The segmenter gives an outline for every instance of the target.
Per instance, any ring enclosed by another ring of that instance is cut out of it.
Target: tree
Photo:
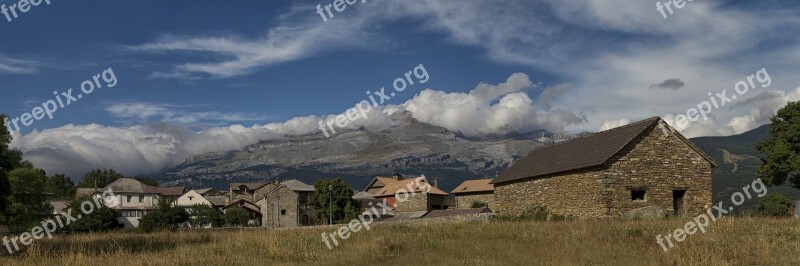
[[[770,192],[763,198],[759,202],[757,207],[758,213],[765,216],[780,217],[787,217],[792,215],[793,205],[792,201],[790,199],[779,193],[774,192]]]
[[[310,204],[317,210],[316,215],[317,220],[325,223],[329,223],[329,204],[331,196],[328,190],[330,184],[333,188],[332,196],[333,200],[332,209],[334,223],[347,223],[353,219],[357,219],[363,210],[359,202],[353,199],[354,190],[344,181],[340,178],[330,180],[324,179],[320,180],[315,183],[315,190],[310,199]]]
[[[223,215],[226,225],[231,226],[246,226],[250,219],[250,215],[244,208],[238,207],[233,207],[226,210],[224,215]]]
[[[767,184],[771,186],[777,186],[781,185],[788,179],[796,188],[800,188],[800,102],[791,102],[786,106],[780,109],[777,114],[771,118],[770,130],[772,137],[769,139],[758,144],[757,147],[759,151],[766,155],[766,158],[762,159],[763,163],[757,172],[758,176]]]
[[[55,174],[55,175],[48,177],[46,183],[46,191],[52,193],[56,199],[63,199],[74,198],[75,193],[76,189],[74,184],[69,177],[62,174]]]
[[[222,217],[217,209],[213,207],[206,204],[195,204],[191,209],[191,216],[190,221],[193,227],[200,228],[209,225],[213,227],[218,227],[221,223]]]
[[[135,179],[147,185],[155,187],[158,187],[158,182],[151,178],[146,176],[136,176]]]
[[[158,208],[148,213],[140,220],[139,227],[142,230],[146,232],[151,232],[159,230],[169,230],[178,228],[189,220],[189,215],[184,208],[170,206],[167,202],[160,203]]]
[[[12,139],[12,136],[8,129],[4,126],[0,126],[0,217],[2,217],[5,212],[8,205],[8,197],[11,193],[11,185],[8,179],[8,173],[14,169],[26,167],[31,168],[33,167],[31,163],[23,160],[21,151],[8,148]],[[0,114],[0,121],[4,121],[7,117],[6,115]]]
[[[11,194],[8,198],[9,204],[7,212],[7,221],[10,229],[17,232],[29,230],[30,228],[40,223],[52,214],[52,207],[47,201],[49,196],[45,192],[45,186],[47,178],[43,170],[31,168],[19,168],[12,171],[8,174],[11,190]]]
[[[73,199],[67,202],[67,208],[72,210],[72,214],[81,213],[82,218],[71,222],[65,229],[66,231],[73,232],[102,232],[112,230],[121,227],[116,218],[115,212],[106,206],[102,199],[98,199],[99,207],[95,202],[93,197],[85,197],[80,199]],[[89,202],[93,205],[95,205],[94,210],[88,214],[83,214],[81,210],[81,205],[85,202]]]
[[[111,169],[97,169],[86,173],[83,177],[81,183],[77,186],[80,188],[102,188],[115,181],[117,179],[125,177]]]

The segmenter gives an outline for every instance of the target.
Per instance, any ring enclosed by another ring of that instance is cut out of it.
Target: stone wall
[[[479,192],[477,193],[462,193],[455,196],[456,209],[467,209],[472,208],[473,202],[479,202],[483,203],[488,204],[490,209],[494,210],[494,205],[495,197],[493,192]]]
[[[265,196],[267,200],[266,200],[261,207],[264,221],[263,226],[270,228],[295,227],[299,226],[299,218],[298,197],[297,193],[285,187],[283,187]]]
[[[556,175],[499,184],[495,184],[495,212],[499,215],[515,216],[538,206],[546,207],[551,214],[570,215],[581,218],[608,217],[617,217],[632,209],[656,205],[662,207],[670,214],[674,214],[673,201],[673,191],[684,190],[684,213],[679,215],[694,215],[704,212],[706,205],[711,205],[711,164],[681,139],[679,135],[664,124],[659,124],[632,142],[605,166]],[[645,200],[634,201],[631,194],[633,190],[645,190]]]
[[[680,190],[685,190],[684,201],[684,212],[676,215],[681,216],[693,216],[704,212],[706,205],[712,205],[712,197],[711,164],[687,144],[681,140],[679,136],[668,127],[661,125],[654,128],[638,139],[635,146],[628,147],[616,158],[612,162],[604,172],[606,177],[604,192],[604,196],[609,203],[609,216],[618,216],[632,209],[656,205],[666,209],[668,214],[674,215],[673,198],[673,191]],[[631,197],[631,189],[645,190],[645,201],[633,201]]]
[[[603,184],[603,177],[601,172],[579,172],[541,178],[525,180],[499,184],[495,184],[495,209],[491,209],[501,216],[517,216],[537,207],[545,207],[551,214],[568,215],[583,218],[597,217],[606,214],[606,207],[602,198]]]
[[[423,211],[427,211],[429,206],[428,196],[421,193],[400,193],[395,196],[396,198],[396,203],[395,210],[398,212],[408,212]]]

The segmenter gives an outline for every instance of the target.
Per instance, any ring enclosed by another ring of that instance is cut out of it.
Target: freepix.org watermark
[[[704,121],[709,119],[708,115],[714,110],[716,110],[737,99],[738,95],[743,95],[747,93],[758,85],[763,88],[768,88],[771,84],[771,78],[765,67],[753,74],[749,75],[743,80],[736,83],[733,89],[736,94],[729,95],[729,90],[726,89],[712,95],[712,92],[708,92],[709,100],[703,101],[694,108],[689,108],[684,116],[684,114],[680,114],[675,117],[676,126],[680,128],[685,128],[689,122],[694,122],[698,120],[702,117]],[[759,84],[755,84],[757,80]]]
[[[659,0],[656,4],[656,9],[661,13],[664,18],[664,19],[668,19],[670,16],[674,15],[674,12],[672,8],[673,6],[677,9],[681,9],[685,7],[687,3],[688,2],[692,2],[695,0],[667,0],[666,2],[662,4],[663,3]],[[666,13],[668,12],[669,14]]]
[[[762,198],[768,193],[767,188],[760,178],[750,184],[742,188],[741,192],[738,191],[731,195],[731,201],[733,205],[726,208],[723,207],[723,202],[719,202],[710,209],[694,218],[693,220],[686,223],[683,228],[679,228],[663,237],[660,233],[656,238],[656,242],[665,252],[674,247],[673,239],[677,242],[682,242],[690,235],[694,235],[698,231],[705,233],[709,222],[715,222],[719,217],[733,211],[735,207],[739,206],[747,200],[753,199],[753,195],[750,190],[755,193],[758,198]],[[717,212],[715,216],[712,210]]]
[[[104,85],[109,88],[115,87],[118,82],[114,72],[112,68],[108,68],[102,72],[82,82],[80,88],[83,93],[74,94],[72,87],[65,92],[53,91],[55,98],[44,102],[39,106],[34,107],[31,112],[23,114],[17,117],[11,118],[6,118],[3,122],[7,129],[12,132],[21,132],[21,127],[26,127],[31,126],[34,122],[43,119],[46,115],[49,119],[53,119],[54,115],[58,110],[66,107],[82,98],[86,95],[93,93],[96,89],[103,88]]]
[[[12,22],[13,20],[19,18],[20,13],[26,13],[31,10],[31,8],[41,5],[43,2],[49,5],[51,4],[50,0],[21,0],[16,4],[12,4],[8,6],[5,4],[0,4],[0,13],[2,13],[8,22]]]
[[[21,249],[20,244],[24,246],[29,246],[35,240],[39,240],[47,236],[48,239],[52,239],[52,234],[72,223],[81,219],[84,215],[88,215],[92,213],[98,208],[105,206],[111,208],[117,206],[119,203],[112,190],[107,190],[100,196],[93,197],[93,201],[88,200],[81,203],[80,206],[72,206],[65,212],[57,215],[53,218],[43,221],[40,226],[33,227],[29,232],[25,232],[17,236],[10,239],[7,236],[3,238],[3,246],[5,246],[9,254],[13,254]],[[73,210],[82,212],[73,216]]]
[[[331,3],[324,6],[324,12],[322,4],[318,4],[316,7],[316,13],[322,17],[323,21],[327,22],[329,19],[334,17],[334,13],[331,11],[331,7],[338,12],[342,12],[349,6],[356,4],[357,2],[366,3],[366,0],[336,0]]]
[[[371,230],[371,225],[375,219],[380,219],[389,213],[388,210],[392,208],[386,204],[386,199],[376,205],[371,203],[369,208],[357,219],[353,219],[346,225],[341,226],[339,229],[331,233],[321,233],[322,240],[330,250],[339,245],[337,238],[343,241],[349,239],[352,233],[356,233],[362,230],[362,226],[367,231]],[[398,190],[395,195],[396,200],[396,204],[402,204],[409,200],[410,197],[416,194],[427,194],[432,190],[432,186],[427,183],[425,177],[422,176],[415,179],[414,182],[409,182],[406,187]],[[375,207],[381,207],[381,211]]]
[[[372,92],[367,90],[368,99],[361,101],[354,107],[349,109],[343,114],[337,116],[333,119],[326,121],[319,121],[319,128],[328,139],[332,134],[336,134],[336,130],[334,126],[341,128],[346,127],[349,123],[360,119],[364,119],[368,118],[367,114],[373,107],[377,107],[396,96],[398,92],[403,92],[409,87],[418,83],[423,84],[429,81],[430,77],[423,64],[421,64],[404,74],[405,75],[394,80],[393,87],[396,92],[391,92],[387,94],[384,86],[378,91]],[[416,78],[416,83],[412,77]]]

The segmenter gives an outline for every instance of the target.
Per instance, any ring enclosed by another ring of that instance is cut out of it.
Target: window
[[[128,203],[132,202],[131,201],[132,196],[124,196],[122,197],[126,197],[126,202]]]
[[[641,202],[646,201],[646,190],[644,189],[632,189],[631,192],[631,200],[635,202]]]
[[[281,215],[286,215],[286,210],[281,210]]]

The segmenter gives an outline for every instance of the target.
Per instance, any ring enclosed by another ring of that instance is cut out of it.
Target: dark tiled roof
[[[184,194],[185,188],[183,187],[156,187],[157,191],[163,196],[180,196]]]
[[[425,215],[425,218],[450,217],[455,216],[470,215],[474,214],[489,213],[493,212],[488,208],[473,208],[471,209],[462,209],[440,210],[434,210]]]
[[[555,144],[536,149],[531,152],[525,157],[513,165],[499,176],[491,183],[495,184],[559,173],[592,167],[601,166],[639,136],[662,121],[659,117],[653,117],[639,122]],[[710,162],[715,165],[711,159],[690,142],[675,132],[677,136]]]

